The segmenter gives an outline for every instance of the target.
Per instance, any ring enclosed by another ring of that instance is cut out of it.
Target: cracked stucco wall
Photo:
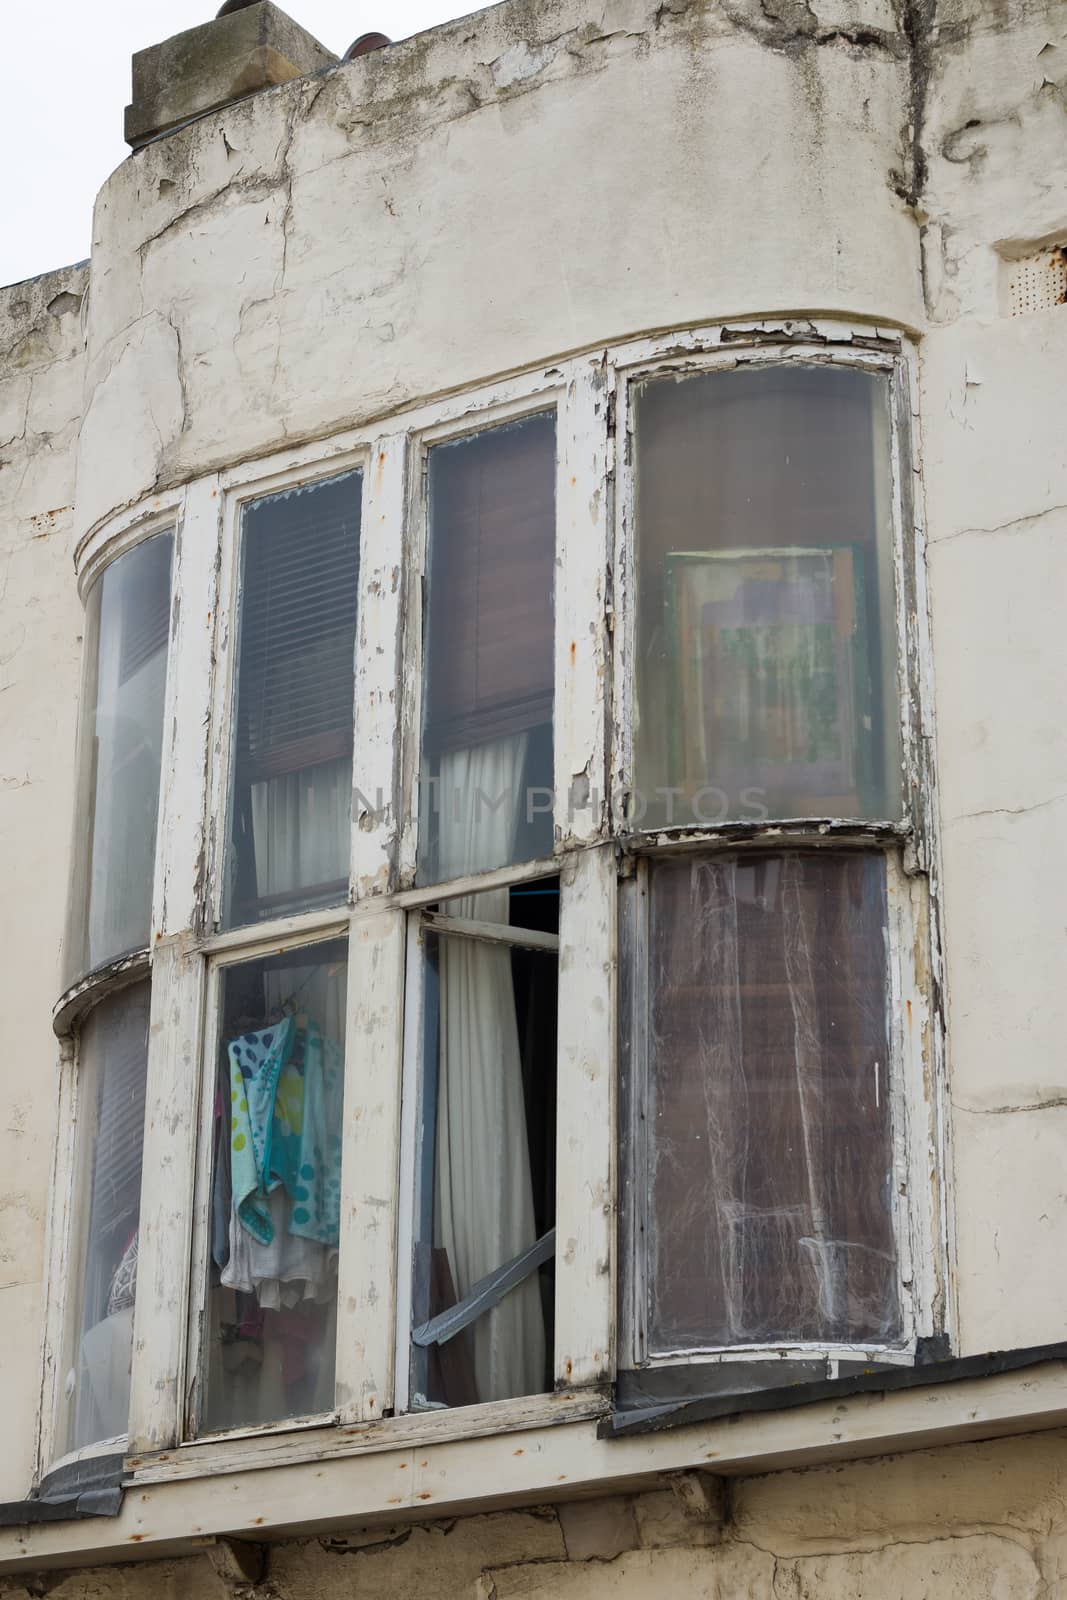
[[[915,322],[921,313],[918,236],[900,189],[908,165],[908,50],[889,0],[821,0],[817,7],[732,0],[515,0],[389,49],[257,96],[137,153],[104,186],[96,207],[86,415],[79,458],[78,527],[189,474],[388,413],[399,405],[609,339],[736,314],[822,308]]]
[[[1067,1327],[1067,1277],[1062,1266],[1067,1210],[1067,933],[1063,909],[1067,902],[1067,732],[1063,686],[1067,679],[1067,440],[1060,394],[1067,358],[1067,305],[1011,318],[1004,283],[1013,261],[1039,242],[1067,241],[1067,8],[1058,0],[945,0],[931,42],[924,131],[927,177],[921,212],[927,326],[921,344],[921,398],[939,752],[960,1332],[966,1352],[1062,1338]]]
[[[98,197],[91,270],[76,267],[0,292],[0,880],[19,916],[6,918],[4,978],[9,1050],[0,1133],[1,1499],[21,1497],[29,1483],[41,1333],[44,1230],[58,1070],[48,1017],[57,992],[73,788],[72,757],[81,619],[70,563],[75,538],[158,488],[576,348],[661,328],[741,316],[820,311],[899,322],[919,334],[924,482],[935,653],[960,1340],[967,1351],[1061,1339],[1067,1320],[1067,1276],[1062,1269],[1067,1083],[1063,825],[1067,819],[1063,599],[1067,591],[1067,441],[1057,400],[1067,352],[1067,308],[1009,319],[1003,291],[1007,264],[1034,243],[1067,238],[1064,162],[1067,6],[1052,0],[516,0],[383,52],[230,107],[124,161]],[[1067,1440],[1048,1436],[734,1483],[726,1529],[692,1525],[670,1494],[277,1547],[262,1595],[579,1596],[662,1593],[797,1600],[826,1596],[1067,1597]],[[211,1596],[233,1592],[200,1560],[47,1578],[28,1590],[0,1579],[0,1595]]]
[[[84,349],[83,311],[89,273],[81,264],[0,291],[0,884],[2,888],[0,999],[7,1043],[0,1101],[0,1407],[5,1441],[0,1452],[0,1498],[24,1493],[32,1469],[43,1318],[43,1257],[58,1083],[57,1050],[51,1027],[51,1009],[57,997],[73,804],[72,748],[79,686],[82,609],[73,584],[72,539],[76,448],[83,399]]]
[[[700,1600],[1064,1600],[1067,1595],[1067,1435],[1051,1433],[1032,1438],[953,1447],[874,1461],[731,1480],[725,1487],[721,1516],[711,1495],[707,1515],[668,1486],[656,1492],[271,1544],[262,1580],[251,1585],[223,1577],[206,1554],[171,1562],[145,1563],[70,1574],[44,1573],[29,1582],[0,1577],[0,1600],[246,1600],[515,1600],[648,1600],[650,1594]]]

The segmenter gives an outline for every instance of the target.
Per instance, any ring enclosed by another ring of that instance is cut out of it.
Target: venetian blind
[[[237,785],[256,783],[352,753],[352,739],[360,516],[360,473],[352,473],[256,502],[244,511],[244,552],[236,736]]]
[[[426,685],[426,746],[429,754],[464,748],[549,723],[552,716],[555,510],[555,417],[549,412],[432,449],[429,461],[430,523],[430,579]]]

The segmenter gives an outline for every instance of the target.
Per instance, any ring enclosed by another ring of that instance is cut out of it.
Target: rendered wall
[[[1067,1277],[1062,1268],[1067,1209],[1064,1154],[1067,1149],[1067,856],[1067,723],[1063,685],[1067,682],[1067,442],[1060,392],[1067,361],[1067,305],[1014,318],[1007,314],[1006,278],[1014,258],[1044,239],[1067,241],[1067,9],[1057,0],[1036,4],[954,0],[938,8],[940,27],[929,57],[922,139],[929,167],[922,202],[927,327],[921,344],[923,458],[928,528],[944,877],[946,981],[955,1173],[959,1331],[965,1352],[1062,1339],[1067,1328]]]
[[[79,457],[78,529],[162,485],[264,450],[388,413],[401,404],[620,336],[751,313],[827,308],[914,323],[921,314],[917,231],[900,194],[908,68],[902,35],[864,48],[839,35],[821,46],[770,22],[754,0],[729,5],[645,0],[514,0],[314,78],[266,92],[145,149],[121,166],[100,193],[95,219],[86,414]],[[890,0],[830,0],[819,20],[824,29],[894,29]]]
[[[33,1468],[44,1309],[44,1249],[58,1093],[58,1053],[50,1017],[61,983],[59,956],[63,932],[74,797],[73,750],[80,677],[82,608],[75,588],[72,539],[76,445],[81,414],[84,361],[83,313],[89,268],[78,265],[0,291],[0,895],[0,998],[8,1044],[0,1077],[0,1400],[0,1498],[25,1495]]]
[[[58,1058],[51,1030],[65,902],[81,616],[70,563],[74,541],[116,510],[200,472],[387,413],[410,401],[633,333],[727,318],[817,310],[898,322],[921,334],[922,457],[935,649],[959,1326],[965,1351],[1061,1339],[1067,1316],[1062,1240],[1067,1214],[1067,989],[1064,958],[1067,646],[1067,450],[1059,395],[1067,356],[1067,307],[1012,320],[1004,313],[1004,263],[1028,243],[1066,235],[1067,12],[1059,1],[959,0],[911,8],[911,45],[889,0],[770,2],[511,0],[510,4],[229,108],[139,152],[113,174],[97,201],[91,274],[77,267],[0,292],[0,879],[5,889],[3,1000],[8,1026],[0,1123],[1,1500],[22,1497],[30,1482],[42,1327],[44,1242]],[[738,1483],[725,1540],[679,1517],[672,1495],[611,1504],[585,1535],[578,1512],[499,1516],[403,1533],[354,1555],[319,1541],[279,1546],[271,1579],[276,1595],[665,1593],[805,1599],[808,1595],[1067,1595],[1067,1446],[1059,1434]],[[62,1579],[54,1594],[230,1593],[204,1560]]]
[[[1063,1600],[1067,1593],[1067,1436],[1049,1435],[946,1449],[822,1469],[732,1480],[719,1507],[693,1494],[686,1505],[672,1490],[403,1527],[285,1542],[270,1547],[262,1581],[254,1586],[217,1572],[207,1553],[181,1560],[41,1575],[46,1588],[0,1576],[1,1600],[25,1600],[46,1591],[51,1600],[304,1600],[614,1600],[877,1600]]]

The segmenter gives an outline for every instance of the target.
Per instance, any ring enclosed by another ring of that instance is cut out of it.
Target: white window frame
[[[889,1026],[894,1219],[903,1333],[895,1343],[778,1342],[650,1352],[645,1335],[645,1261],[637,1199],[628,1196],[621,1221],[626,1241],[620,1265],[620,1367],[633,1370],[771,1360],[824,1360],[831,1375],[842,1360],[912,1363],[920,1340],[951,1332],[948,1259],[947,1152],[943,1067],[943,1020],[930,1003],[940,974],[936,886],[937,839],[933,773],[931,659],[924,577],[924,538],[912,481],[917,458],[914,350],[902,335],[877,328],[803,322],[735,324],[712,334],[652,339],[635,344],[614,367],[616,424],[620,440],[614,556],[616,618],[611,793],[613,827],[637,881],[631,895],[646,893],[647,865],[671,852],[730,853],[758,846],[773,850],[836,846],[880,849],[886,865],[888,1022]],[[792,364],[841,366],[884,375],[889,387],[891,492],[889,508],[893,550],[899,723],[904,781],[900,816],[869,822],[850,820],[727,821],[718,825],[642,829],[631,824],[626,811],[634,774],[633,745],[636,662],[636,586],[634,388],[645,379]],[[635,1111],[645,1090],[646,1054],[638,1047],[631,1104]],[[642,1139],[637,1115],[620,1134],[639,1153]],[[647,956],[638,930],[637,969]]]
[[[939,983],[929,684],[921,526],[908,506],[911,472],[897,432],[913,409],[911,349],[898,333],[837,323],[799,325],[779,322],[712,326],[594,351],[423,405],[322,441],[213,473],[93,530],[76,552],[83,589],[109,560],[152,530],[175,525],[174,594],[151,947],[153,991],[141,1222],[141,1281],[163,1289],[137,1296],[127,1465],[136,1481],[162,1481],[578,1420],[603,1413],[620,1337],[624,1362],[633,1352],[627,1318],[618,1319],[615,1014],[619,873],[628,871],[618,800],[627,780],[632,611],[630,451],[615,444],[628,438],[627,384],[641,372],[800,357],[894,370],[894,460],[903,720],[912,810],[898,832],[904,870],[890,879],[890,917],[900,998],[912,1000],[912,1025],[901,1046],[915,1332],[938,1332],[948,1324],[940,1015],[930,1001]],[[415,1056],[419,911],[438,900],[556,871],[561,875],[557,1153],[556,1393],[435,1413],[404,1414],[410,1294],[403,1251],[410,1232]],[[330,1419],[314,1418],[193,1439],[185,1413],[199,1338],[207,1151],[202,1111],[216,1025],[215,991],[222,966],[348,930],[348,1027],[343,1172],[351,1175],[343,1196],[338,1309],[337,1407]],[[554,736],[555,806],[552,860],[432,885],[415,885],[426,525],[425,460],[430,445],[554,408],[557,433]],[[349,903],[217,933],[227,806],[240,507],[249,500],[359,467],[363,475],[355,718],[355,790]],[[70,1033],[85,995],[67,994],[56,1007],[65,1085],[56,1163],[40,1470],[52,1468],[57,1336],[67,1314],[61,1284],[68,1229],[75,1067]],[[751,825],[751,842],[800,833]],[[706,848],[726,841],[722,831],[692,842]]]

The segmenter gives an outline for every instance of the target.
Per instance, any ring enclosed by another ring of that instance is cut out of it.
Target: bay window
[[[413,409],[373,428],[196,480],[140,525],[135,512],[96,537],[90,607],[81,771],[89,835],[76,853],[68,978],[56,1026],[74,1045],[78,1137],[64,1176],[76,1221],[58,1226],[72,1264],[45,1461],[129,1431],[128,1470],[146,1480],[593,1415],[630,1395],[747,1386],[770,1359],[831,1373],[847,1360],[904,1361],[946,1321],[938,1191],[938,1034],[927,991],[936,949],[920,569],[910,522],[900,339],[750,329],[625,345]],[[156,1292],[133,1303],[131,1251]],[[129,628],[108,620],[128,589]]]
[[[119,555],[92,582],[87,599],[83,686],[77,752],[77,808],[64,963],[68,984],[80,993],[76,1072],[65,1097],[75,1136],[71,1167],[71,1219],[63,1272],[68,1294],[58,1342],[57,1455],[125,1438],[130,1387],[133,1317],[138,1271],[139,1221],[149,1020],[148,953],[155,855],[170,614],[171,533],[161,532]]]

